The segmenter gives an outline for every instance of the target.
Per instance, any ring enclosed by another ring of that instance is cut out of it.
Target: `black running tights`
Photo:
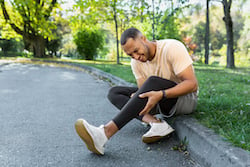
[[[155,76],[150,76],[144,83],[140,89],[136,87],[124,87],[120,86],[112,87],[109,92],[108,94],[108,98],[112,104],[114,104],[117,108],[121,110],[112,120],[117,125],[118,129],[120,129],[124,126],[131,120],[134,118],[142,119],[142,117],[140,118],[139,114],[143,109],[146,105],[148,98],[142,98],[138,97],[140,94],[151,91],[155,91],[164,90],[175,86],[177,84],[172,81],[168,80]],[[163,98],[163,99],[159,101],[159,104],[162,112],[166,114],[169,112],[176,103],[178,98]],[[130,97],[132,93],[135,93],[133,97]]]

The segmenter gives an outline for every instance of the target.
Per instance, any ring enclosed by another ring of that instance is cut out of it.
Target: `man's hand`
[[[148,113],[162,98],[163,94],[162,91],[149,91],[151,92],[147,92],[139,95],[140,98],[146,98],[147,96],[148,100],[148,101],[146,105],[143,110],[138,114],[140,115],[144,115]]]
[[[130,98],[132,98],[135,94],[137,92],[133,93],[130,95]]]

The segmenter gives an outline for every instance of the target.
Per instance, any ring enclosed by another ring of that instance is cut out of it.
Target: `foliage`
[[[60,16],[56,17],[54,17],[54,22],[57,28],[52,30],[52,32],[54,35],[54,39],[50,40],[47,37],[46,42],[46,47],[48,51],[50,56],[59,56],[61,55],[57,55],[57,52],[62,45],[63,35],[71,33],[70,32],[70,30],[68,21]]]
[[[250,12],[246,13],[248,14],[243,14],[244,20],[244,22],[242,28],[243,28],[241,32],[240,30],[240,37],[238,41],[236,42],[238,42],[237,47],[236,49],[240,51],[242,53],[240,54],[249,55],[250,53],[249,54],[250,50],[250,33],[249,35],[250,29]]]
[[[161,19],[161,24],[159,28],[158,37],[158,39],[164,39],[169,38],[174,39],[181,40],[181,36],[179,30],[179,25],[177,21],[177,17],[170,12],[172,11],[166,10],[163,17]]]
[[[101,31],[99,30],[93,29],[89,29],[85,28],[78,31],[74,37],[74,42],[75,42],[77,46],[77,50],[79,54],[80,54],[82,59],[84,58],[87,60],[93,60],[96,55],[98,51],[98,49],[102,49],[104,40],[104,37]]]
[[[55,38],[51,30],[56,29],[56,27],[50,19],[51,14],[53,10],[53,8],[57,7],[57,0],[46,0],[42,1],[24,0],[14,0],[10,1],[11,7],[9,11],[4,0],[1,0],[0,3],[5,20],[17,34],[20,34],[23,38],[26,50],[33,50],[34,56],[41,57],[45,57],[45,41],[44,39],[48,38],[49,40]]]
[[[67,34],[65,35],[64,36],[64,37],[62,41],[62,45],[63,45],[61,49],[59,51],[61,52],[62,56],[74,58],[80,57],[77,51],[77,47],[75,43],[73,42],[71,34]]]
[[[2,51],[0,56],[6,56],[4,57],[13,56],[20,56],[20,54],[19,54],[23,49],[24,46],[23,45],[22,41],[19,41],[13,38],[9,39],[0,39],[0,45],[1,51]]]
[[[200,55],[204,55],[202,53],[204,46],[205,40],[204,42],[205,36],[205,22],[200,21],[194,28],[193,40],[195,44],[196,43],[198,47],[197,46],[196,52],[200,54]]]
[[[60,23],[61,19],[64,22],[61,16],[59,5],[62,1],[56,0],[43,0],[41,4],[35,4],[39,1],[25,0],[0,0],[4,3],[10,19],[7,23],[1,11],[0,13],[0,23],[1,38],[6,39],[17,38],[18,33],[11,26],[15,25],[19,29],[24,32],[24,27],[26,27],[26,31],[29,38],[23,38],[25,48],[34,51],[34,47],[42,46],[44,44],[40,41],[46,41],[45,47],[50,55],[54,55],[60,50],[65,54],[73,57],[77,57],[76,53],[72,44],[69,40],[73,39],[64,39],[65,29],[72,36],[76,36],[76,33],[82,29],[105,29],[105,41],[101,51],[98,56],[106,59],[110,57],[114,58],[119,53],[115,53],[116,48],[114,43],[119,42],[119,37],[124,30],[130,27],[135,27],[141,30],[146,36],[151,41],[155,35],[155,39],[172,38],[180,39],[191,38],[193,43],[198,46],[195,50],[195,55],[199,55],[202,60],[204,57],[204,36],[205,6],[203,2],[198,2],[193,4],[187,0],[171,0],[167,1],[159,0],[127,0],[123,1],[111,0],[76,0],[74,6],[68,16],[67,20],[69,20],[70,28],[65,24]],[[249,12],[241,10],[247,6],[249,2],[245,0],[234,1],[231,7],[231,13],[234,25],[234,39],[235,45],[234,47],[236,62],[243,60],[242,57],[249,56],[250,41],[249,38]],[[210,59],[216,61],[225,58],[224,52],[221,51],[224,44],[226,44],[226,29],[222,19],[224,15],[221,3],[211,1],[210,12]],[[124,53],[120,52],[121,57],[124,57]],[[53,7],[51,5],[52,2],[56,2]],[[60,48],[65,46],[67,48]]]

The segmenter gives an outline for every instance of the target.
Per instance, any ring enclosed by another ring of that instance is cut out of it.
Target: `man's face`
[[[135,40],[131,38],[128,39],[125,45],[122,45],[122,48],[126,54],[130,56],[134,59],[138,60],[142,62],[146,62],[150,57],[149,52],[149,48],[146,44],[144,38],[139,37],[135,39]]]

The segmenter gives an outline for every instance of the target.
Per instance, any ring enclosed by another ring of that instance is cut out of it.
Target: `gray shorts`
[[[158,109],[159,111],[163,116],[168,118],[173,116],[176,115],[190,114],[191,113],[196,109],[197,105],[197,92],[193,92],[183,96],[178,97],[178,99],[175,105],[171,110],[169,113],[169,115],[162,114],[161,110],[159,106],[158,104]]]

